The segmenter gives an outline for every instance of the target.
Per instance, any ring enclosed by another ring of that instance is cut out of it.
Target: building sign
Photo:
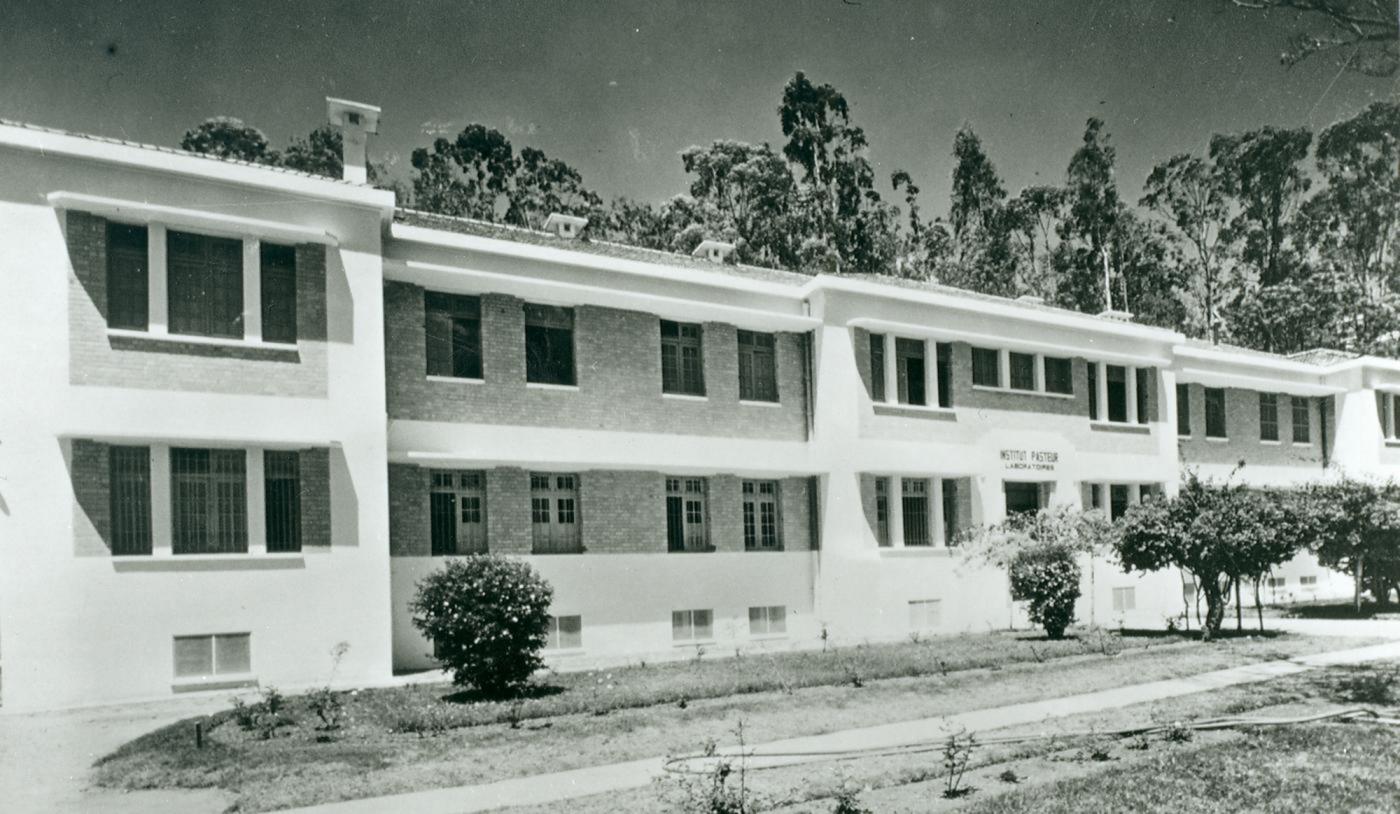
[[[999,455],[1006,470],[1054,471],[1060,454],[1054,451],[1017,449],[1002,449]]]

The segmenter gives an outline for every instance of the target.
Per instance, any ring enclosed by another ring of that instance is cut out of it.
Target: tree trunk
[[[1262,612],[1262,606],[1260,594],[1260,579],[1256,578],[1253,584],[1255,606],[1258,618],[1259,629],[1262,633],[1264,630],[1264,618]]]
[[[1240,581],[1238,577],[1233,579],[1234,589],[1234,597],[1236,614],[1237,632],[1242,632],[1242,607]]]
[[[1205,589],[1207,609],[1206,616],[1202,629],[1202,641],[1210,641],[1217,635],[1223,621],[1225,610],[1225,596],[1213,579],[1210,587]]]
[[[1355,573],[1354,600],[1354,611],[1359,615],[1361,611],[1362,603],[1362,585],[1364,577],[1364,554],[1357,558]]]

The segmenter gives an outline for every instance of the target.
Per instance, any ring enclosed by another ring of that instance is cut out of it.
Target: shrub
[[[339,728],[344,709],[340,694],[333,691],[328,687],[324,687],[312,691],[306,695],[307,707],[321,720],[321,729],[330,730]]]
[[[1040,545],[1019,550],[1013,557],[1010,567],[1011,586],[1014,599],[1029,601],[1029,619],[1043,628],[1051,639],[1061,639],[1066,629],[1074,620],[1074,606],[1080,594],[1081,571],[1073,550],[1066,546]]]
[[[232,718],[244,731],[253,731],[262,739],[266,740],[272,738],[280,728],[295,725],[295,720],[288,714],[284,714],[285,702],[284,696],[274,687],[266,687],[259,701],[249,704],[238,698],[233,701]]]
[[[552,589],[527,563],[492,555],[476,555],[449,562],[444,568],[421,579],[411,606],[413,624],[434,644],[436,657],[451,671],[454,683],[462,687],[470,686],[489,696],[504,696],[516,693],[543,664],[540,654],[546,640]]]

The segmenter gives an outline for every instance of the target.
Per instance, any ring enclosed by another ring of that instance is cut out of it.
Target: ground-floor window
[[[763,636],[782,635],[786,633],[786,606],[772,606],[752,607],[748,608],[750,634],[754,636]]]
[[[891,541],[889,522],[889,477],[878,477],[874,479],[875,499],[876,527],[877,544],[882,547],[890,547]]]
[[[295,451],[265,450],[264,455],[264,482],[266,551],[277,553],[297,552],[301,550],[301,506],[300,499],[301,487],[299,453]]]
[[[1300,586],[1307,587],[1315,587],[1317,584],[1317,576],[1303,576],[1299,578]]]
[[[578,475],[568,474],[532,473],[531,478],[531,496],[533,553],[578,553],[582,551],[578,512]]]
[[[485,475],[478,471],[434,470],[430,474],[430,520],[431,554],[435,556],[487,553],[488,549],[486,529]]]
[[[928,632],[936,630],[941,624],[941,599],[927,599],[925,600],[914,600],[908,602],[910,631],[915,632]]]
[[[687,643],[709,641],[713,639],[713,611],[708,609],[696,609],[672,611],[672,635],[674,643]]]
[[[780,550],[782,546],[779,521],[778,481],[761,481],[745,480],[742,484],[742,515],[745,550]]]
[[[171,448],[173,536],[173,553],[180,554],[221,553],[243,553],[247,551],[247,510],[246,455],[245,450]]]
[[[173,646],[174,676],[178,678],[200,678],[227,675],[245,675],[251,673],[251,656],[250,633],[233,633],[174,637]]]
[[[901,480],[902,496],[902,515],[904,535],[904,546],[909,547],[926,547],[932,545],[932,537],[929,519],[929,479],[905,478]]]
[[[150,462],[150,447],[111,446],[109,450],[109,476],[112,548],[112,555],[148,555],[152,553]]]
[[[1285,587],[1287,581],[1285,577],[1269,577],[1266,581],[1267,587],[1271,589],[1277,589]]]
[[[1043,500],[1044,484],[1037,482],[1027,482],[1005,481],[1003,485],[1005,502],[1005,511],[1008,516],[1019,514],[1034,513],[1043,507]]]
[[[1122,612],[1135,610],[1135,587],[1121,587],[1113,589],[1112,598],[1112,609],[1116,612]]]
[[[566,616],[548,616],[546,649],[553,650],[574,650],[582,648],[581,632],[582,628],[581,616],[575,615]]]
[[[668,551],[709,551],[707,515],[707,481],[703,478],[666,478],[666,502]]]

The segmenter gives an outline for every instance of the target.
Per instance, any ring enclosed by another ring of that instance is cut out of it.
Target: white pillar
[[[150,223],[147,228],[148,254],[148,331],[153,334],[168,334],[168,307],[167,230],[164,224]]]
[[[889,528],[890,546],[894,548],[904,548],[904,534],[902,508],[903,504],[903,478],[899,476],[894,476],[889,479],[891,492],[888,524]]]
[[[151,527],[152,533],[152,555],[159,557],[167,557],[172,555],[173,531],[170,449],[168,445],[160,444],[151,444],[150,450]]]
[[[260,241],[254,237],[244,237],[243,242],[243,261],[242,278],[243,300],[243,334],[245,339],[251,341],[262,341],[261,311]]]
[[[1128,365],[1125,369],[1125,382],[1127,423],[1135,425],[1138,421],[1137,396],[1137,385],[1136,368]]]
[[[1034,381],[1034,389],[1038,392],[1045,392],[1046,388],[1044,374],[1044,367],[1045,359],[1044,354],[1037,353],[1034,357],[1034,367],[1033,371]]]
[[[1010,384],[1009,355],[1009,350],[1004,348],[998,350],[999,363],[998,366],[998,381],[997,386],[1003,388],[1008,388]]]
[[[246,450],[246,465],[245,469],[246,487],[247,550],[249,554],[265,554],[267,550],[266,530],[265,479],[264,454],[262,449],[255,448]]]
[[[937,352],[937,341],[928,338],[925,342],[925,371],[926,385],[925,390],[928,406],[936,408],[939,404],[939,388],[937,371],[938,367]]]
[[[930,498],[932,502],[931,509],[932,534],[931,538],[934,545],[938,547],[946,547],[947,543],[944,526],[943,489],[943,478],[930,478],[932,494]]]
[[[899,404],[898,391],[898,373],[896,355],[896,349],[897,341],[893,334],[883,334],[884,349],[883,358],[885,374],[885,402],[891,404]]]
[[[1107,365],[1104,361],[1094,362],[1096,366],[1096,393],[1092,395],[1096,400],[1098,421],[1108,421],[1107,374]]]

